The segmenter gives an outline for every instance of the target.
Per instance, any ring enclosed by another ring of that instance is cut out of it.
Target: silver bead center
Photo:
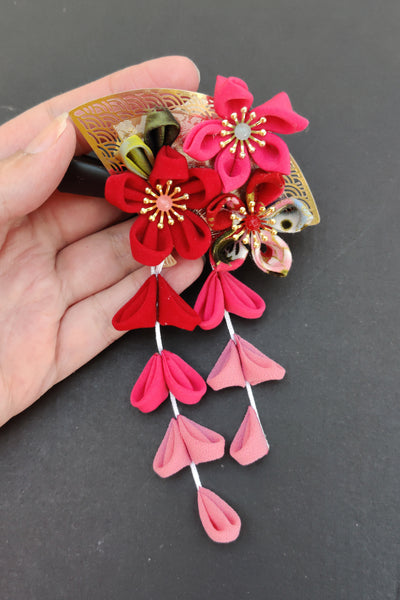
[[[242,140],[246,140],[250,137],[251,133],[251,128],[248,124],[244,123],[240,123],[235,127],[234,132],[234,134],[237,139]]]

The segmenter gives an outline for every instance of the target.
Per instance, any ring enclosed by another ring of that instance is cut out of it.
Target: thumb
[[[55,119],[31,141],[25,149],[16,153],[0,162],[0,224],[8,223],[29,213],[41,206],[56,189],[64,175],[74,155],[76,144],[76,135],[72,123],[68,121],[68,113],[64,113]]]

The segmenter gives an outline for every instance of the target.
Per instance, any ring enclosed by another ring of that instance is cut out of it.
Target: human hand
[[[87,152],[89,148],[77,133],[65,112],[92,99],[131,89],[149,87],[166,87],[196,90],[199,82],[198,72],[192,62],[182,57],[165,57],[130,67],[38,105],[0,127],[0,426],[30,405],[52,386],[69,375],[123,334],[112,327],[111,320],[114,313],[134,294],[149,275],[149,268],[141,266],[132,259],[129,243],[129,230],[133,220],[122,221],[122,213],[102,199],[60,193],[56,189],[64,175],[73,156]],[[198,277],[203,265],[202,260],[190,261],[179,259],[177,265],[165,271],[165,277],[179,294]]]

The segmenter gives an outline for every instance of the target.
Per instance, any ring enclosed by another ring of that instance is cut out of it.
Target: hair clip
[[[265,308],[264,299],[232,274],[247,260],[252,260],[263,273],[287,276],[292,260],[289,247],[280,234],[295,233],[319,222],[318,210],[305,178],[282,137],[304,130],[309,122],[293,110],[288,96],[283,91],[261,105],[253,107],[253,97],[244,81],[239,78],[218,76],[213,97],[204,94],[172,89],[146,89],[116,94],[83,105],[70,112],[72,120],[108,172],[104,192],[106,200],[129,214],[138,215],[130,230],[131,252],[136,261],[151,267],[151,274],[139,290],[113,317],[113,326],[120,331],[154,327],[156,348],[133,387],[131,395],[132,406],[145,413],[152,412],[169,398],[173,414],[153,461],[154,472],[165,479],[189,466],[196,487],[199,515],[206,533],[215,542],[232,542],[239,536],[241,521],[235,510],[216,493],[202,485],[198,464],[220,459],[225,453],[225,440],[218,432],[189,418],[191,405],[199,402],[209,386],[214,390],[235,386],[243,387],[248,406],[230,445],[229,455],[241,465],[248,465],[268,455],[269,447],[256,405],[253,387],[266,381],[283,379],[285,369],[237,334],[233,327],[230,313],[249,319],[261,318]],[[206,380],[179,356],[164,348],[161,327],[166,324],[191,331],[197,326],[205,330],[217,327],[224,319],[227,327],[229,341]],[[163,278],[163,269],[175,264],[177,255],[190,260],[207,254],[212,268],[192,309]]]

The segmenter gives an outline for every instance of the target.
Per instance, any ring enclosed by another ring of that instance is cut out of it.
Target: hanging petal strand
[[[134,386],[131,393],[131,404],[142,412],[147,413],[154,411],[168,396],[168,389],[165,382],[161,359],[161,356],[157,353],[152,356],[145,367]]]
[[[157,285],[156,276],[154,275],[148,278],[133,298],[128,301],[113,317],[112,322],[114,328],[120,331],[126,331],[138,328],[143,328],[154,327],[156,319]]]
[[[161,325],[171,325],[186,330],[192,331],[200,322],[200,317],[173,289],[160,274],[158,277],[158,320]]]
[[[224,455],[225,447],[225,441],[222,435],[195,422],[180,414],[177,418],[180,433],[185,444],[191,460],[196,464],[213,461],[219,459]]]
[[[160,477],[165,478],[171,476],[190,464],[191,460],[180,432],[176,419],[172,418],[169,424],[168,428],[155,456],[153,463],[153,469]]]
[[[225,501],[212,491],[201,486],[198,490],[198,503],[199,515],[203,526],[208,536],[214,541],[218,543],[229,543],[235,541],[239,535],[241,527],[241,523],[239,515]]]
[[[225,309],[229,312],[242,317],[251,319],[258,318],[262,315],[265,309],[265,302],[259,295],[233,276],[231,273],[225,271],[219,273],[221,283],[224,295],[225,303]]]
[[[194,309],[199,316],[201,320],[199,325],[202,329],[207,330],[215,328],[222,322],[224,314],[224,297],[221,284],[217,273],[213,271],[206,280],[200,292],[195,304]]]
[[[285,92],[281,92],[263,104],[255,108],[256,118],[265,117],[267,120],[265,127],[270,131],[282,134],[291,134],[305,130],[309,123],[307,119],[293,111],[289,97]]]
[[[268,454],[269,450],[269,446],[257,416],[253,408],[249,406],[244,419],[241,424],[230,446],[230,455],[240,464],[245,466],[255,462]]]
[[[207,379],[207,384],[215,391],[229,387],[239,386],[244,388],[246,383],[237,347],[232,339],[229,341],[209,375]]]
[[[271,380],[281,380],[285,374],[285,369],[280,365],[268,357],[250,343],[239,336],[235,334],[235,338],[245,379],[252,385]]]
[[[187,404],[194,404],[200,401],[207,389],[205,382],[197,372],[177,355],[164,349],[162,352],[162,361],[165,381],[172,394],[181,402]]]

